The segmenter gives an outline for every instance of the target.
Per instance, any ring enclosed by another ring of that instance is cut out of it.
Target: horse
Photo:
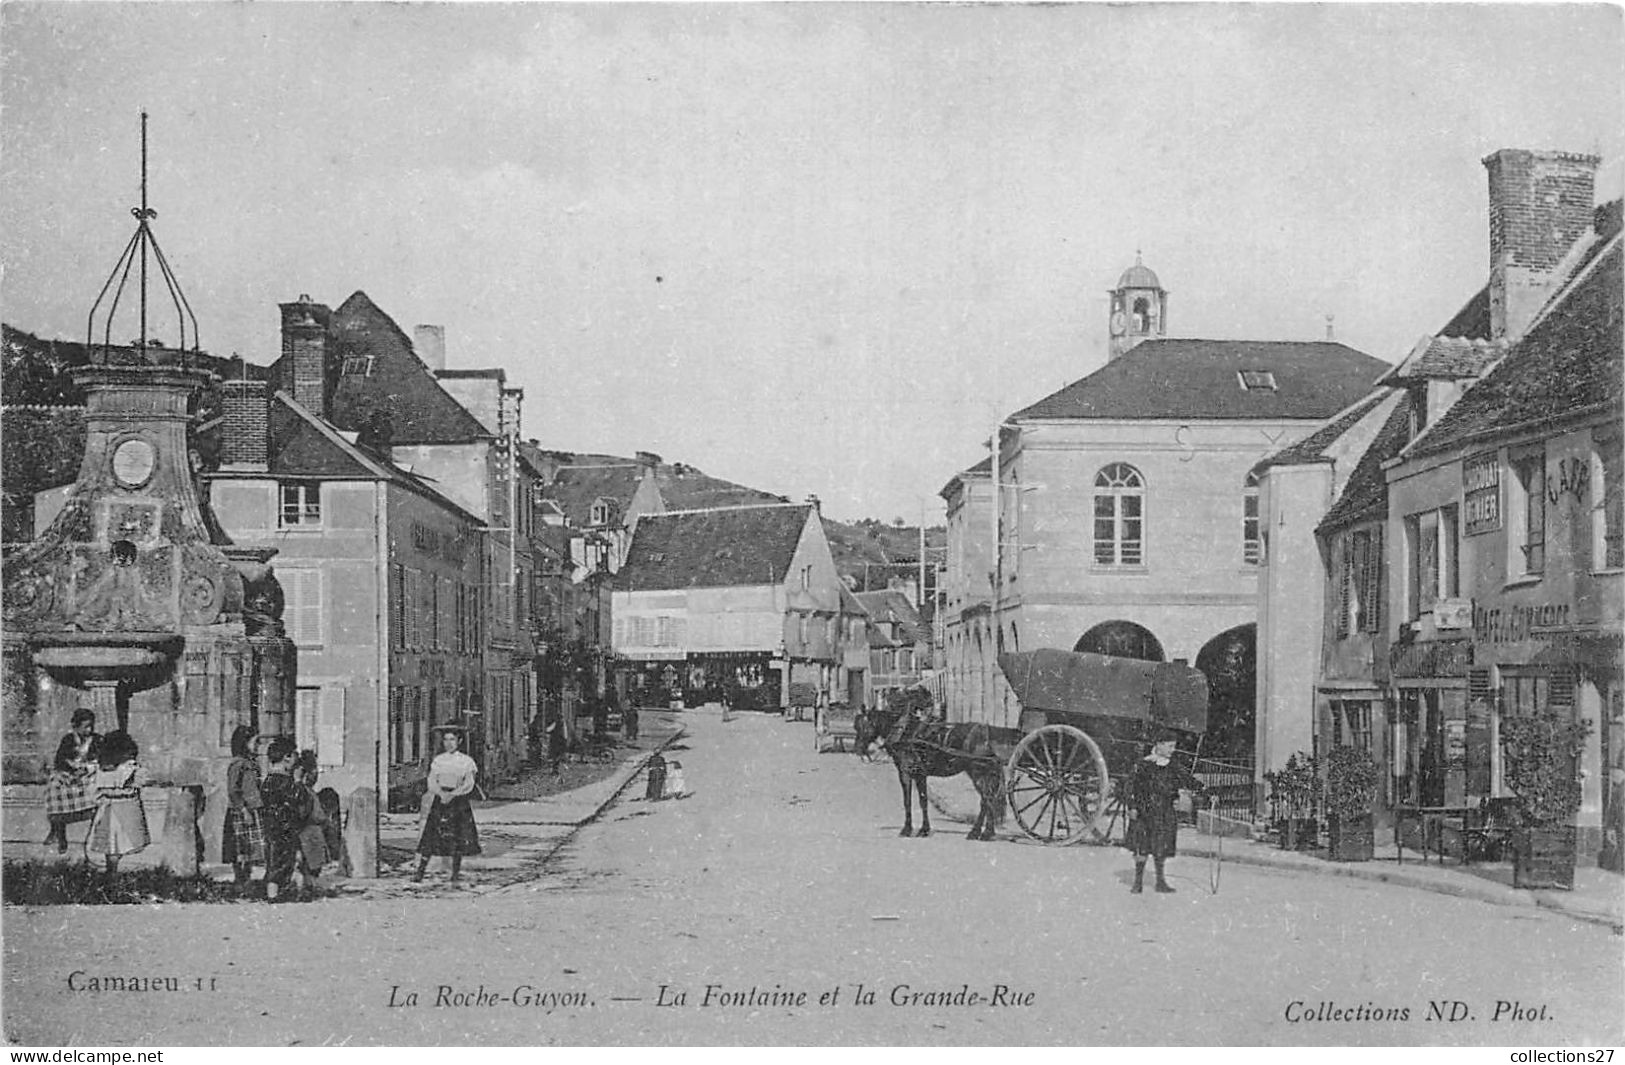
[[[1002,762],[994,751],[987,726],[977,723],[950,724],[926,721],[916,712],[873,710],[860,713],[855,720],[857,750],[867,759],[872,746],[881,745],[894,761],[902,791],[906,817],[899,836],[914,837],[912,791],[918,790],[922,823],[917,835],[922,838],[931,835],[927,789],[927,777],[949,777],[966,772],[978,792],[980,803],[978,816],[966,838],[973,840],[993,840],[995,827],[1002,821],[1006,800]]]

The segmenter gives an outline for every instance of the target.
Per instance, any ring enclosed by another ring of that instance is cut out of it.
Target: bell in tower
[[[1111,291],[1109,359],[1115,359],[1146,339],[1160,339],[1166,336],[1167,291],[1162,288],[1156,274],[1144,265],[1137,250],[1135,264],[1122,274],[1115,289]]]

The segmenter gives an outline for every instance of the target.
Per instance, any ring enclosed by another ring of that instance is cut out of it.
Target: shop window
[[[1515,577],[1522,576],[1536,577],[1543,573],[1545,557],[1545,509],[1544,472],[1545,458],[1543,451],[1527,455],[1512,462],[1510,531],[1511,556],[1509,560],[1509,574]]]
[[[1244,563],[1251,565],[1259,564],[1262,555],[1259,522],[1259,477],[1255,470],[1248,473],[1244,485],[1242,534]]]
[[[280,484],[280,500],[279,523],[283,528],[315,528],[321,525],[322,514],[319,483],[303,483],[285,482]]]
[[[1144,481],[1138,470],[1126,463],[1114,463],[1105,467],[1097,474],[1094,484],[1094,562],[1106,566],[1141,566],[1144,561]]]

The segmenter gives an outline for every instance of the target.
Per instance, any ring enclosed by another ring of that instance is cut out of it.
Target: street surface
[[[640,775],[600,820],[585,827],[531,880],[413,896],[383,894],[271,908],[262,904],[9,908],[4,913],[4,1024],[11,1041],[32,1045],[347,1044],[1471,1044],[1551,1047],[1625,1043],[1620,938],[1607,929],[1530,908],[1499,907],[1393,885],[1240,866],[1225,867],[1217,895],[1210,893],[1208,859],[1182,856],[1168,865],[1177,894],[1130,896],[1131,860],[1116,848],[1049,849],[1018,841],[1008,819],[997,843],[966,842],[966,826],[937,818],[931,839],[898,839],[902,806],[892,766],[813,751],[811,727],[764,716],[683,715],[688,734],[666,757],[682,761],[691,798],[645,804]]]

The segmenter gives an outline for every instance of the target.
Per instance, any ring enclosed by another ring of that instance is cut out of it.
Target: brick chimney
[[[446,354],[445,329],[444,325],[420,324],[414,327],[413,345],[415,353],[426,368],[433,372],[443,371],[446,367]]]
[[[1594,211],[1594,182],[1600,156],[1562,152],[1504,149],[1482,159],[1488,173],[1490,258],[1489,295],[1492,339],[1518,340],[1550,295],[1559,263],[1592,226]]]
[[[301,294],[297,301],[280,305],[282,325],[282,351],[280,381],[296,401],[323,419],[327,418],[327,397],[328,361],[327,327],[332,313],[326,306],[312,302],[308,295]]]
[[[222,383],[222,418],[220,459],[223,466],[264,471],[268,467],[268,410],[266,385],[262,381],[230,380]]]

